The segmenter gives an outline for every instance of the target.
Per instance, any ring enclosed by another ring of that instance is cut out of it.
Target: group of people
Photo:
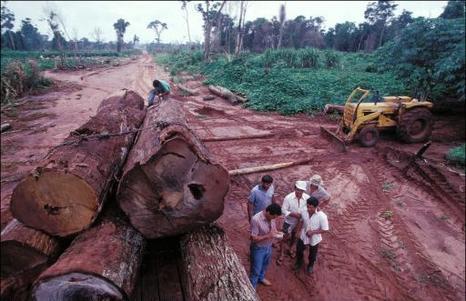
[[[296,181],[294,185],[294,191],[286,195],[281,206],[274,201],[275,189],[273,183],[273,178],[269,175],[264,175],[260,183],[251,190],[248,203],[248,214],[250,222],[251,241],[250,250],[250,281],[255,289],[258,283],[268,286],[272,283],[264,277],[272,257],[273,244],[278,244],[280,252],[276,261],[277,265],[281,265],[286,250],[291,258],[295,258],[294,271],[299,272],[305,267],[305,273],[311,274],[314,268],[319,244],[322,240],[322,234],[329,230],[327,215],[320,209],[327,205],[330,199],[330,195],[323,186],[322,178],[318,175],[313,175],[309,181]],[[304,253],[307,247],[309,249],[308,264],[304,265]],[[277,230],[277,220],[284,218],[281,231]]]

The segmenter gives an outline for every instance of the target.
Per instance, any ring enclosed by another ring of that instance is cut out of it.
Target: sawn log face
[[[144,101],[136,92],[128,91],[121,96],[116,96],[105,99],[99,107],[95,116],[65,139],[64,143],[50,152],[42,165],[20,183],[12,193],[11,210],[14,216],[24,224],[33,228],[45,231],[49,234],[63,237],[77,233],[89,227],[96,218],[102,207],[104,201],[116,175],[120,171],[135,136],[135,132],[141,124],[145,114]]]
[[[149,108],[143,126],[145,130],[141,131],[137,140],[129,155],[119,187],[117,199],[121,207],[130,219],[132,225],[142,233],[145,237],[150,239],[181,234],[190,231],[215,220],[223,213],[224,199],[229,187],[229,174],[221,165],[211,162],[207,150],[202,144],[199,139],[187,126],[183,110],[177,101],[169,99],[156,106]]]
[[[1,241],[0,245],[1,251],[1,277],[7,277],[23,273],[28,272],[38,267],[45,266],[57,257],[61,249],[59,241],[55,238],[42,232],[25,226],[14,218],[5,228],[1,233]]]

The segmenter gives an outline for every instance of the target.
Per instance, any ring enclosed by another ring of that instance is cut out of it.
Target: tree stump
[[[205,300],[260,300],[251,284],[247,274],[236,254],[227,242],[223,229],[217,226],[205,226],[199,230],[183,236],[180,241],[184,274],[185,276],[184,280],[188,300],[196,301]]]
[[[177,101],[169,99],[149,108],[143,126],[145,130],[141,131],[134,146],[130,152],[118,190],[117,200],[133,226],[147,238],[151,239],[185,233],[216,220],[222,214],[224,206],[224,199],[229,187],[229,174],[221,165],[211,162],[206,148],[202,145],[200,140],[187,126],[183,110]]]
[[[97,225],[78,235],[71,245],[57,261],[57,262],[40,275],[33,287],[33,296],[37,301],[74,300],[127,300],[133,290],[141,263],[145,242],[142,236],[122,218],[117,216],[107,216]]]
[[[107,194],[122,166],[134,139],[136,132],[143,120],[145,112],[143,99],[136,92],[128,91],[122,96],[115,96],[104,100],[101,104],[96,115],[78,129],[70,134],[61,145],[51,151],[43,165],[17,185],[12,194],[11,209],[13,216],[26,225],[33,228],[41,230],[51,235],[63,237],[80,232],[90,226],[96,218],[102,207]]]
[[[1,233],[1,240],[0,244],[1,252],[1,277],[7,277],[27,272],[41,266],[46,266],[57,257],[61,249],[59,242],[56,238],[50,236],[45,233],[25,226],[14,218],[5,228]]]

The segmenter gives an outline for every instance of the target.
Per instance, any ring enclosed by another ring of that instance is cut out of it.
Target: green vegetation
[[[464,143],[463,145],[450,149],[446,155],[446,159],[453,164],[458,165],[465,167],[466,157],[466,148]]]
[[[207,77],[206,84],[213,84],[223,86],[233,91],[246,95],[248,99],[247,106],[260,111],[278,111],[285,114],[305,113],[313,111],[321,111],[326,103],[343,103],[352,90],[358,86],[369,89],[377,90],[386,95],[402,95],[407,93],[406,89],[401,81],[395,79],[393,74],[389,72],[383,74],[373,73],[371,68],[374,60],[371,55],[342,53],[328,50],[308,49],[293,49],[268,50],[262,54],[243,54],[237,58],[221,55],[213,58],[210,63],[202,62],[202,52],[181,52],[174,54],[156,55],[156,62],[168,66],[172,76],[183,70],[189,73],[201,73]]]
[[[431,99],[438,101],[449,99],[465,100],[465,79],[464,75],[465,65],[465,18],[451,19],[427,19],[419,18],[418,20],[403,30],[399,36],[385,45],[376,52],[378,68],[382,71],[394,71],[398,78],[405,80],[409,88],[418,97]]]

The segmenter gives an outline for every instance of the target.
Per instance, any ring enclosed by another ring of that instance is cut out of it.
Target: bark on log
[[[0,280],[0,300],[7,301],[31,301],[31,288],[32,284],[40,274],[48,266],[39,266],[35,268],[22,273],[3,278],[3,276]]]
[[[209,85],[208,88],[210,92],[227,100],[232,104],[234,105],[239,103],[243,103],[247,101],[246,99],[242,97],[223,87],[219,86]]]
[[[120,171],[132,142],[145,114],[143,98],[133,91],[126,91],[124,95],[111,97],[103,101],[98,110],[96,115],[80,128],[70,134],[64,143],[50,152],[44,164],[21,182],[13,191],[11,203],[12,215],[26,225],[52,235],[64,237],[84,230],[96,219],[115,177]]]
[[[330,104],[326,104],[323,113],[325,114],[329,114],[333,112],[343,113],[344,111],[344,105],[338,105]]]
[[[60,258],[57,262],[40,275],[33,287],[33,296],[37,301],[72,300],[127,300],[135,286],[137,275],[140,268],[145,242],[141,234],[136,231],[129,223],[120,217],[116,216],[111,217],[107,216],[97,225],[80,234]]]
[[[185,286],[188,300],[196,301],[205,300],[260,300],[251,284],[247,274],[236,254],[227,242],[224,231],[217,226],[206,226],[197,231],[193,232],[182,237],[180,241],[181,247]]]
[[[45,266],[51,263],[58,255],[61,249],[59,242],[56,238],[50,236],[42,232],[25,226],[14,218],[5,228],[1,233],[1,239],[0,246],[2,255],[1,258],[1,276],[6,277],[30,271],[40,266]]]
[[[172,99],[168,99],[155,106],[149,108],[143,126],[147,130],[141,131],[134,146],[130,152],[118,190],[117,200],[123,210],[130,219],[132,225],[146,237],[151,239],[166,236],[170,236],[185,233],[215,220],[222,214],[224,206],[224,199],[229,187],[229,177],[227,171],[220,165],[212,162],[206,149],[195,134],[187,126],[183,110],[178,102]]]
[[[198,95],[199,93],[199,91],[195,89],[191,89],[182,85],[178,84],[177,87],[182,91],[188,94],[189,95]]]

